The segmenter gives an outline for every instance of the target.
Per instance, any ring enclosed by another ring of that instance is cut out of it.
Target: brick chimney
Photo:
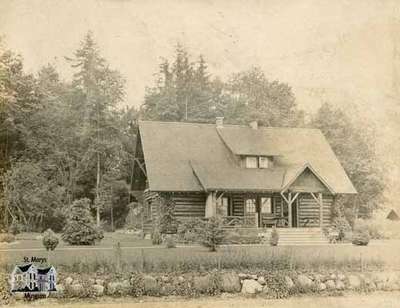
[[[258,128],[258,122],[257,121],[253,121],[249,123],[249,125],[252,129],[257,130]]]
[[[216,117],[216,127],[219,128],[223,128],[223,123],[224,117]]]

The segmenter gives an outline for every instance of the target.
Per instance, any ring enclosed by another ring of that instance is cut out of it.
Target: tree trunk
[[[100,153],[97,153],[97,166],[96,185],[96,198],[97,202],[96,215],[96,219],[97,227],[100,227],[100,187]]]
[[[111,204],[110,202],[111,207],[110,211],[111,217],[111,231],[114,232],[114,223],[113,208],[113,188],[111,184]]]

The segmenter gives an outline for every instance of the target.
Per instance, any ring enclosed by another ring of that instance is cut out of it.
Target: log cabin
[[[269,228],[275,226],[279,228],[321,228],[330,227],[332,207],[336,196],[343,194],[357,194],[354,187],[321,131],[317,129],[262,127],[253,121],[249,126],[241,125],[225,125],[221,116],[214,124],[139,121],[132,189],[142,195],[145,209],[143,228],[151,229],[157,219],[161,202],[156,201],[161,195],[168,195],[174,203],[174,214],[178,222],[193,218],[208,218],[214,216],[222,216],[226,228],[234,227],[249,228]]]

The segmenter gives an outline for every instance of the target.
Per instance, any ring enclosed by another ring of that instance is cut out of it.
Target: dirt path
[[[238,296],[226,299],[218,298],[205,298],[188,300],[180,299],[176,300],[170,299],[166,300],[154,299],[146,299],[143,301],[139,301],[132,299],[107,299],[94,302],[92,301],[66,302],[59,302],[52,300],[39,301],[31,303],[19,303],[12,306],[17,308],[31,307],[52,308],[54,307],[65,308],[69,307],[74,308],[129,308],[181,308],[212,308],[216,307],[221,308],[241,308],[245,307],[258,308],[318,308],[322,307],[327,308],[352,308],[356,307],[365,308],[396,308],[400,307],[400,292],[382,292],[365,295],[353,294],[340,297],[305,297],[280,300],[267,300],[260,298],[246,298]]]

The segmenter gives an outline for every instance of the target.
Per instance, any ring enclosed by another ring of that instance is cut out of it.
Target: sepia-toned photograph
[[[398,0],[51,0],[0,0],[0,307],[89,308],[240,308],[244,307],[299,308],[400,308],[400,4]]]

